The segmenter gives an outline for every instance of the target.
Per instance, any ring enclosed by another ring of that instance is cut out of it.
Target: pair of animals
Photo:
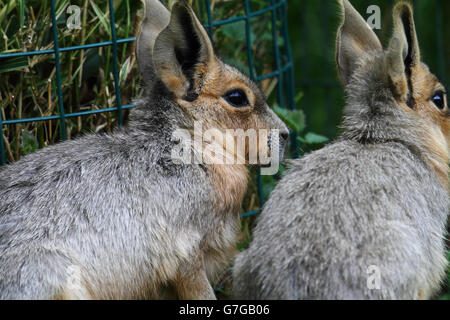
[[[191,9],[182,2],[176,2],[171,13],[157,0],[146,0],[146,17],[138,40],[137,55],[147,91],[132,114],[129,126],[111,134],[93,135],[49,147],[0,170],[0,299],[157,299],[175,297],[182,299],[215,299],[210,280],[232,260],[240,227],[239,215],[248,180],[245,165],[193,165],[175,163],[170,156],[177,142],[171,140],[172,132],[180,128],[192,130],[194,121],[201,120],[205,129],[279,129],[282,145],[287,141],[288,130],[271,110],[257,86],[238,71],[217,59],[207,34]],[[394,32],[388,48],[384,51],[377,37],[347,0],[339,0],[344,19],[338,31],[336,55],[339,74],[346,89],[347,97],[342,135],[335,143],[291,163],[290,170],[274,191],[259,220],[249,249],[237,256],[234,268],[234,292],[237,298],[252,299],[428,299],[435,293],[445,272],[445,228],[449,209],[448,152],[450,116],[444,87],[422,62],[411,7],[402,1],[394,8]],[[369,288],[367,278],[370,265],[378,268],[380,279],[379,288]]]

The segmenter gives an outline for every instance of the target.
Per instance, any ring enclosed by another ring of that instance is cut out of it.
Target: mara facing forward
[[[239,227],[241,203],[247,188],[247,173],[245,165],[178,164],[172,160],[171,153],[177,142],[172,139],[173,132],[179,129],[193,129],[195,121],[203,121],[204,129],[278,129],[283,140],[287,139],[287,129],[270,109],[257,86],[235,69],[221,62],[214,54],[211,42],[191,8],[181,1],[174,4],[172,14],[157,0],[146,0],[146,17],[138,40],[137,53],[140,69],[146,84],[146,93],[132,112],[129,126],[111,134],[91,135],[44,149],[0,170],[0,299],[152,299],[177,297],[183,299],[215,299],[214,292],[209,282],[233,257]]]

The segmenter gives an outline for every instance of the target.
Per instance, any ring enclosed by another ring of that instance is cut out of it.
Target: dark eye
[[[432,102],[441,110],[443,110],[445,107],[445,93],[442,91],[437,91],[432,98]]]
[[[236,108],[240,108],[249,106],[249,102],[247,96],[243,90],[241,89],[233,89],[229,91],[222,97],[229,103],[229,104]]]

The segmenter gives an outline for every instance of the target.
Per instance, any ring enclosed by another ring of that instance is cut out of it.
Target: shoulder
[[[359,197],[366,200],[372,194],[376,194],[380,192],[392,194],[401,192],[407,196],[416,191],[418,185],[433,184],[430,175],[418,157],[406,147],[396,143],[368,145],[347,141],[331,144],[322,149],[290,162],[288,171],[276,187],[266,205],[267,211],[273,210],[286,212],[291,209],[296,211],[303,205],[318,204],[325,201],[341,203],[346,199],[355,199]]]

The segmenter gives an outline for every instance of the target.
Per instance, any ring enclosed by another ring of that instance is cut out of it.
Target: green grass
[[[9,120],[54,115],[58,115],[54,58],[51,54],[2,60],[0,67],[0,101],[3,119]],[[115,102],[111,47],[72,51],[61,54],[61,74],[63,98],[66,113],[100,109],[114,106]],[[49,1],[32,0],[26,1],[0,0],[0,16],[7,15],[7,19],[0,19],[0,53],[53,49],[53,42]],[[65,47],[94,43],[110,40],[110,30],[107,5],[107,1],[91,1],[85,0],[71,1],[56,1],[59,45]],[[4,127],[7,161],[12,163],[25,154],[55,143],[61,139],[59,121],[48,121],[9,125]],[[119,58],[122,100],[123,104],[131,103],[133,97],[138,96],[140,91],[140,81],[135,62],[134,44],[122,44],[119,48]],[[83,132],[96,132],[112,129],[116,122],[117,113],[105,113],[96,115],[67,119],[67,136],[71,138]],[[118,38],[132,37],[136,32],[139,21],[137,14],[140,5],[139,1],[116,0],[115,5],[116,20],[120,22],[117,30]],[[82,30],[70,30],[66,27],[67,15],[66,11],[69,4],[83,7],[81,16]]]

